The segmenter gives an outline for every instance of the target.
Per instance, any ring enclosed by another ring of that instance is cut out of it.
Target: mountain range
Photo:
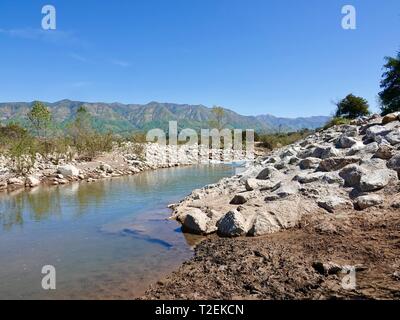
[[[151,102],[145,105],[137,104],[107,103],[94,103],[66,100],[62,100],[54,103],[45,103],[50,110],[58,127],[63,128],[73,120],[79,107],[84,106],[92,116],[92,123],[96,129],[103,131],[111,130],[117,133],[148,130],[154,128],[168,129],[168,121],[178,121],[178,128],[191,128],[196,130],[209,127],[209,122],[215,118],[212,109],[202,105],[197,105]],[[241,129],[253,129],[259,132],[279,132],[297,131],[303,129],[315,129],[324,125],[331,118],[326,116],[303,117],[297,118],[281,118],[270,115],[244,116],[225,108],[223,121],[226,127]],[[0,103],[0,123],[17,122],[23,123],[27,121],[26,116],[34,102],[13,102],[11,103]]]

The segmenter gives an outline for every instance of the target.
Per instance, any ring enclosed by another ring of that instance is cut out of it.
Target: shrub
[[[337,125],[341,125],[350,124],[351,120],[349,119],[344,118],[340,117],[335,117],[328,121],[323,128],[325,130]]]

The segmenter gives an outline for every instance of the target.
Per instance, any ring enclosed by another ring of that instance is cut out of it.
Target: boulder
[[[29,187],[34,187],[39,185],[40,184],[40,180],[36,177],[34,176],[30,176],[26,178],[25,185]]]
[[[350,201],[334,195],[331,195],[319,200],[317,203],[320,207],[326,210],[331,213],[334,213],[335,211],[342,210],[351,209],[352,207]]]
[[[248,224],[242,214],[238,210],[230,211],[226,214],[218,221],[217,226],[219,235],[229,237],[234,237],[243,236],[247,234],[249,230]]]
[[[297,181],[302,184],[306,184],[322,180],[324,173],[320,172],[314,172],[312,173],[301,173],[297,175],[292,179],[295,181]]]
[[[262,212],[257,214],[251,227],[249,231],[249,235],[254,236],[261,236],[263,235],[272,233],[277,232],[281,229],[281,227],[279,223],[275,217],[269,213],[266,213]]]
[[[394,153],[394,149],[392,146],[388,145],[381,145],[378,149],[374,156],[376,158],[387,160],[391,159],[393,157]]]
[[[74,166],[72,165],[66,165],[62,166],[59,166],[58,168],[58,172],[64,176],[68,176],[75,177],[79,176],[80,172],[80,170]]]
[[[230,202],[230,204],[235,205],[239,205],[247,203],[250,198],[250,196],[249,192],[246,193],[238,194],[234,196],[234,197]]]
[[[348,135],[344,134],[339,137],[337,145],[340,148],[350,148],[358,142],[355,138],[347,136]]]
[[[259,180],[257,179],[251,178],[246,180],[245,185],[247,191],[260,190],[262,190],[261,191],[274,189],[276,187],[278,183],[270,180]]]
[[[8,184],[7,181],[1,180],[0,183],[0,190],[2,190],[6,189]]]
[[[369,127],[366,131],[366,137],[375,141],[379,136],[384,136],[388,134],[391,130],[383,126],[377,125],[376,125]]]
[[[382,197],[378,195],[370,194],[371,195],[367,195],[361,196],[355,199],[355,208],[359,210],[364,210],[370,207],[377,206],[383,203],[383,201]]]
[[[203,212],[202,211],[198,209],[192,208],[186,213],[186,216],[183,222],[183,226],[184,230],[186,230],[196,234],[208,234],[212,233],[216,231],[216,226],[215,228],[209,227],[210,218]]]
[[[311,169],[316,169],[319,165],[321,161],[319,158],[309,157],[308,158],[301,160],[299,164],[300,169],[304,170]]]
[[[394,112],[396,113],[392,113],[387,115],[383,117],[382,122],[383,125],[399,120],[400,114],[400,112]]]
[[[278,173],[278,170],[273,167],[267,167],[261,171],[257,176],[256,179],[261,180],[267,180],[271,178]]]
[[[319,171],[323,171],[327,172],[336,171],[341,169],[350,164],[357,163],[359,163],[361,159],[358,157],[350,156],[348,157],[337,157],[325,159],[320,162],[318,169]]]
[[[330,146],[326,147],[317,147],[313,152],[312,157],[322,159],[330,158],[331,157],[335,157],[340,155],[339,151],[334,147],[333,146]]]
[[[387,167],[396,171],[397,171],[400,176],[400,154],[398,154],[394,156],[387,162]]]
[[[395,178],[396,176],[394,172],[394,171],[386,169],[379,169],[381,170],[376,170],[365,172],[361,177],[359,186],[361,191],[366,192],[370,192],[379,190],[385,187],[385,186],[389,184],[390,180]]]
[[[274,190],[274,195],[278,196],[280,198],[285,198],[295,194],[298,193],[300,187],[298,182],[292,181],[294,182],[290,182],[282,184],[280,186],[275,192]]]
[[[400,144],[400,129],[395,129],[386,135],[385,138],[391,145],[396,145]]]
[[[13,178],[8,179],[8,185],[15,185],[17,186],[24,185],[24,181],[20,178],[15,177]]]

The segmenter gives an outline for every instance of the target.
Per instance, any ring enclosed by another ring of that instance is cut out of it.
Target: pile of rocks
[[[259,236],[295,226],[304,214],[327,214],[340,216],[352,211],[378,212],[382,209],[397,210],[400,206],[400,112],[383,117],[376,115],[355,120],[349,125],[336,126],[314,134],[301,141],[273,152],[268,157],[260,158],[244,172],[231,178],[223,179],[218,183],[195,191],[181,202],[170,207],[174,210],[173,217],[180,221],[188,232],[206,234],[217,232],[222,236]]]
[[[63,185],[75,181],[82,181],[93,182],[100,179],[131,175],[150,170],[203,163],[218,162],[224,162],[228,159],[239,161],[245,159],[245,154],[235,150],[213,150],[197,145],[164,146],[156,143],[141,144],[128,142],[121,145],[115,145],[112,152],[103,154],[92,161],[79,160],[77,156],[70,153],[63,155],[49,155],[45,158],[38,153],[34,159],[28,156],[21,159],[30,163],[29,170],[23,174],[18,174],[15,168],[15,159],[0,154],[0,191],[35,187],[42,183],[53,185]]]

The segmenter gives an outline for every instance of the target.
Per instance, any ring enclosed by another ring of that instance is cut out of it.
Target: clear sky
[[[74,100],[134,103],[146,103],[152,101],[212,105],[221,105],[247,115],[270,113],[279,116],[329,115],[335,109],[331,102],[350,93],[365,96],[375,111],[384,56],[395,54],[400,48],[400,0],[127,0],[0,0],[0,102],[42,100],[52,102],[66,98]],[[42,5],[53,4],[57,11],[57,28],[54,32],[41,30]],[[357,11],[357,30],[345,30],[341,28],[342,7],[347,4],[354,5]]]

